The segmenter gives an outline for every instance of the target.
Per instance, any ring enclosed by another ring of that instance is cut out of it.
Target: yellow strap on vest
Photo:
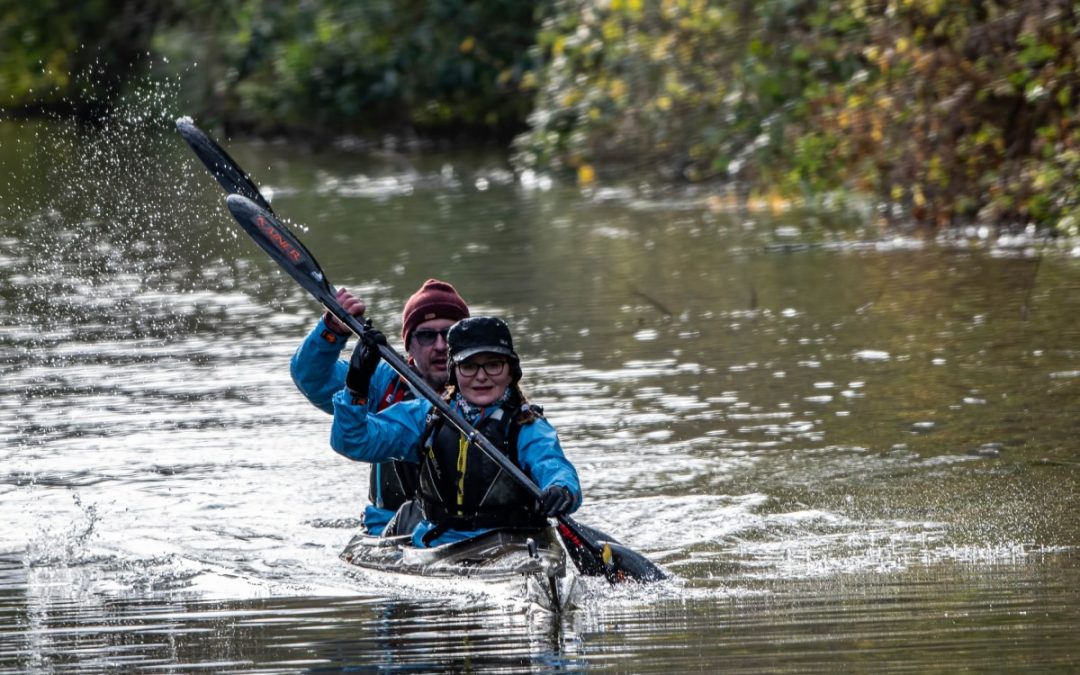
[[[457,498],[457,504],[459,508],[459,513],[464,501],[464,486],[467,454],[469,443],[466,437],[463,434],[459,439],[459,452],[457,460],[458,481]]]

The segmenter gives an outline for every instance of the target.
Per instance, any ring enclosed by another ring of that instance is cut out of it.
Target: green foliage
[[[171,0],[83,0],[79,2],[60,0],[3,0],[0,4],[0,90],[0,109],[30,112],[50,109],[92,116],[118,96],[133,69],[145,60],[152,30],[170,15]]]
[[[231,122],[257,129],[302,129],[312,132],[415,130],[428,134],[467,132],[506,136],[521,130],[532,99],[528,81],[536,78],[528,51],[536,36],[536,5],[508,0],[371,0],[360,3],[350,0],[326,0],[316,3],[293,0],[248,0],[236,3],[230,26],[216,27],[209,32],[219,37],[217,62],[224,65],[216,79],[221,98],[216,101],[218,115]],[[198,59],[187,37],[191,27],[182,25],[161,41],[179,63]]]
[[[69,109],[86,116],[115,98],[132,69],[159,55],[181,76],[199,117],[257,131],[285,130],[321,136],[352,132],[392,132],[508,138],[525,129],[514,143],[517,165],[573,175],[585,183],[604,176],[657,174],[671,181],[719,181],[774,200],[835,192],[876,195],[883,213],[907,212],[915,221],[934,228],[973,219],[1009,226],[1036,223],[1072,233],[1080,220],[1079,6],[1065,0],[547,0],[532,4],[513,0],[88,0],[81,2],[0,0],[0,110]]]
[[[1077,209],[1077,114],[1070,104],[1075,97],[1078,20],[1070,3],[1026,1],[1015,3],[906,1],[884,3],[870,19],[874,30],[862,50],[868,62],[867,78],[836,83],[837,103],[822,109],[814,121],[823,125],[843,114],[864,121],[848,131],[866,147],[866,153],[846,153],[839,159],[873,178],[877,193],[904,204],[917,220],[936,227],[974,218],[1007,226],[1034,223],[1054,226]]]
[[[299,130],[319,134],[377,130],[489,134],[507,139],[521,130],[532,103],[535,66],[529,52],[545,2],[525,3],[514,0],[323,0],[315,3],[304,0],[89,0],[79,3],[44,0],[34,3],[0,0],[0,38],[5,46],[0,77],[0,109],[39,108],[58,101],[109,103],[122,93],[119,86],[136,69],[157,57],[165,57],[174,73],[182,76],[195,111],[204,117],[257,130]],[[81,91],[72,84],[76,81],[104,82],[107,86]]]
[[[820,91],[823,83],[851,75],[858,59],[835,38],[842,31],[857,31],[861,24],[849,14],[834,11],[828,3],[795,0],[763,3],[674,0],[646,3],[636,0],[614,0],[606,5],[585,0],[564,0],[556,16],[544,24],[539,41],[546,67],[531,131],[517,142],[521,164],[571,168],[589,164],[608,171],[652,167],[671,179],[697,181],[721,178],[780,181],[795,167],[776,164],[793,126],[806,119],[808,101]],[[816,163],[809,139],[803,146],[800,161]]]
[[[900,205],[918,222],[934,227],[975,219],[1000,225],[1045,224],[1064,230],[1079,218],[1080,117],[1077,113],[1078,8],[1068,1],[1023,0],[1015,3],[968,0],[771,0],[766,2],[706,0],[610,0],[564,0],[539,34],[545,68],[531,130],[516,141],[520,165],[562,170],[587,168],[586,176],[657,170],[666,177],[689,181],[730,180],[761,193],[801,194],[841,189],[877,195],[884,206]]]

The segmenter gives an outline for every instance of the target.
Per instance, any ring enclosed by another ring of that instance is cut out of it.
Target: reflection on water
[[[64,124],[0,123],[0,433],[0,670],[121,669],[297,670],[347,666],[420,670],[821,670],[840,662],[861,669],[1075,665],[1078,504],[1075,403],[1080,393],[1080,265],[1067,246],[1026,241],[968,248],[900,240],[883,243],[855,229],[812,240],[799,219],[710,211],[705,199],[642,199],[637,191],[579,194],[536,181],[516,182],[497,158],[365,156],[236,143],[229,150],[275,194],[275,210],[294,218],[333,282],[364,293],[376,323],[394,336],[403,300],[427,277],[450,278],[479,312],[503,314],[515,327],[531,396],[543,404],[582,476],[588,501],[579,516],[665,565],[677,578],[652,588],[590,586],[585,609],[561,620],[519,606],[514,598],[399,587],[345,570],[335,557],[357,524],[367,471],[327,449],[328,416],[306,405],[288,378],[287,360],[320,311],[229,222],[219,191],[171,130],[171,114],[157,126],[79,130]]]
[[[1050,556],[1032,564],[953,565],[869,575],[843,575],[821,580],[769,583],[766,591],[648,604],[630,600],[601,603],[563,618],[480,607],[465,611],[442,603],[426,604],[375,597],[281,597],[262,600],[213,601],[178,598],[171,601],[35,598],[28,604],[8,584],[22,570],[0,567],[0,612],[19,626],[4,641],[3,663],[25,670],[66,670],[163,669],[272,672],[321,669],[402,670],[409,672],[537,672],[599,670],[622,672],[798,672],[846,669],[883,671],[967,668],[981,670],[1076,667],[1071,641],[1080,618],[1076,564]],[[1042,639],[1025,637],[1038,630]]]

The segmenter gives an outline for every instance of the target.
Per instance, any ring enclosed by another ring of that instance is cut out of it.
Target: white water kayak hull
[[[356,567],[388,574],[405,575],[419,579],[462,580],[466,579],[521,588],[525,599],[552,611],[561,611],[576,603],[579,594],[576,573],[567,563],[567,555],[553,527],[534,530],[497,530],[475,538],[431,548],[411,547],[409,535],[383,538],[361,533],[354,536],[340,555],[341,559]]]

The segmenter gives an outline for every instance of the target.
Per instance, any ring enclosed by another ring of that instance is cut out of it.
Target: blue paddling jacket
[[[432,445],[440,443],[428,433],[428,416],[432,406],[425,400],[411,400],[395,404],[375,414],[367,406],[353,405],[346,391],[333,395],[334,419],[331,430],[330,444],[335,451],[353,460],[377,463],[393,459],[421,465],[420,494],[425,518],[413,531],[413,544],[418,547],[439,545],[474,537],[492,529],[493,521],[448,517],[455,505],[424,476],[440,475],[442,484],[466,483],[477,472],[468,470],[469,466],[481,467],[474,453],[465,451],[475,447],[462,441],[460,460],[456,467],[448,467],[447,462],[438,460]],[[553,485],[565,486],[574,497],[573,511],[580,506],[582,495],[576,470],[566,457],[553,427],[541,416],[520,426],[513,435],[514,446],[507,455],[543,490]],[[522,491],[518,511],[534,511],[533,498]],[[479,419],[494,418],[504,406],[496,404],[484,409]],[[485,478],[493,487],[510,478],[488,473]],[[486,427],[479,421],[476,426],[487,435]],[[462,527],[469,522],[476,524],[473,528]]]
[[[330,332],[322,318],[318,323],[297,349],[292,358],[290,370],[293,381],[302,394],[314,405],[328,414],[334,414],[333,396],[344,388],[349,364],[341,355],[349,338]],[[403,502],[411,497],[412,487],[403,486],[393,462],[375,463],[371,468],[368,499],[363,516],[364,528],[372,534],[379,535]],[[414,394],[405,382],[386,362],[380,362],[370,383],[367,406],[373,413],[396,402],[413,398]]]

